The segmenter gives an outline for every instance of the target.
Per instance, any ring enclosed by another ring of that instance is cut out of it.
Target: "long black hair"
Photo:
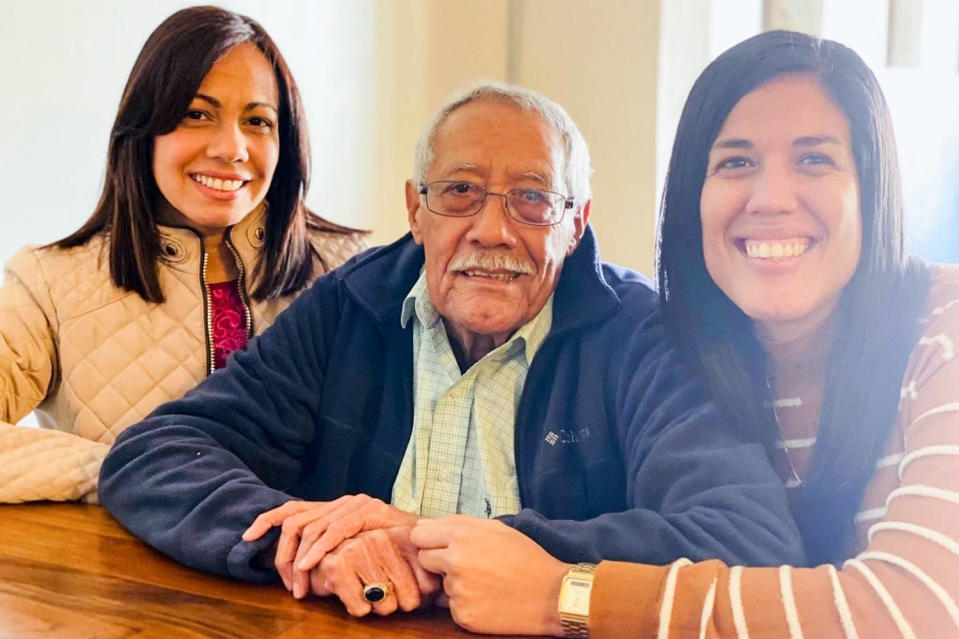
[[[928,269],[905,256],[902,222],[902,199],[894,139],[888,108],[875,77],[858,55],[844,45],[795,32],[772,31],[749,38],[723,53],[706,68],[691,89],[678,126],[661,207],[658,273],[661,302],[673,335],[727,417],[772,448],[778,432],[766,379],[765,354],[754,333],[752,321],[715,285],[704,263],[700,203],[710,150],[726,117],[742,97],[781,74],[798,73],[813,75],[849,121],[861,195],[862,249],[856,272],[843,291],[837,311],[839,330],[831,347],[816,445],[811,466],[793,508],[812,563],[837,562],[849,555],[853,529],[853,517],[883,452],[896,417],[903,372],[916,339],[918,314],[928,293]]]
[[[252,298],[263,299],[285,295],[303,287],[311,274],[313,256],[308,237],[310,228],[347,232],[347,228],[334,225],[311,213],[302,202],[309,184],[309,149],[305,118],[297,87],[281,53],[265,30],[251,18],[211,6],[200,6],[180,10],[163,21],[147,39],[130,73],[110,136],[105,181],[95,212],[76,232],[51,245],[62,248],[81,245],[97,234],[108,234],[110,273],[115,286],[136,292],[147,301],[160,302],[164,300],[157,273],[158,260],[163,259],[156,222],[161,197],[152,172],[153,139],[176,128],[211,66],[237,44],[250,42],[264,54],[274,70],[279,92],[279,158],[266,198],[268,205],[263,248],[253,273]]]

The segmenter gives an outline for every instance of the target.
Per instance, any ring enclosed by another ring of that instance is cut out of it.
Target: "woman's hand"
[[[558,597],[563,576],[572,566],[555,559],[528,537],[498,521],[482,519],[461,515],[437,519],[421,519],[413,529],[410,539],[420,548],[419,561],[422,568],[443,575],[443,586],[452,616],[458,625],[472,632],[495,634],[542,634],[562,636],[558,610]]]

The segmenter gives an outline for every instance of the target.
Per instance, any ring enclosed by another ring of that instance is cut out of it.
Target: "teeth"
[[[788,240],[767,241],[745,240],[745,247],[747,256],[752,258],[769,259],[781,259],[800,255],[804,253],[809,247],[810,242],[808,238],[797,238]]]
[[[218,178],[214,178],[201,174],[192,174],[191,178],[195,181],[209,188],[220,191],[235,191],[244,185],[244,180],[225,180]]]
[[[463,273],[470,277],[482,277],[502,281],[511,281],[516,278],[519,274],[509,273],[492,273],[484,271],[480,271],[468,270]]]

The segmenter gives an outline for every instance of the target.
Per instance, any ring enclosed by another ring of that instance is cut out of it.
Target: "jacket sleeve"
[[[597,570],[591,604],[589,636],[599,638],[658,637],[812,637],[816,638],[959,637],[959,475],[956,471],[959,447],[959,296],[935,308],[907,369],[899,414],[906,445],[898,469],[898,483],[889,494],[884,516],[869,528],[867,548],[841,566],[825,565],[813,568],[796,568],[786,565],[774,568],[732,567],[717,561],[699,563],[677,562],[665,567],[604,561]]]
[[[621,350],[621,358],[610,375],[610,401],[617,416],[619,445],[626,474],[626,511],[605,514],[584,521],[548,520],[530,508],[504,520],[534,540],[555,556],[569,562],[609,559],[664,564],[683,556],[695,560],[721,558],[729,562],[762,565],[805,562],[803,547],[781,482],[770,463],[763,445],[750,442],[725,423],[666,342],[659,319],[652,319],[636,329]]]
[[[181,399],[162,405],[147,418],[122,433],[104,462],[100,477],[100,500],[129,531],[182,563],[217,574],[260,582],[275,578],[275,573],[252,565],[254,556],[278,537],[276,530],[250,544],[239,538],[256,516],[291,499],[288,492],[299,478],[312,439],[325,366],[317,290],[330,278],[323,278],[277,318],[277,322],[231,359],[225,369],[218,371]]]
[[[0,290],[0,502],[11,503],[38,500],[71,500],[96,497],[97,473],[109,446],[70,433],[46,429],[19,427],[14,425],[37,406],[47,395],[58,373],[57,347],[54,335],[57,317],[35,250],[27,248],[22,250],[7,264],[3,286]]]

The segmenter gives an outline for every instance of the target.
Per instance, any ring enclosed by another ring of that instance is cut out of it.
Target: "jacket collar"
[[[412,235],[408,233],[394,243],[370,251],[350,265],[343,267],[342,275],[348,294],[378,322],[399,325],[402,303],[418,278],[424,259],[423,249],[412,240]],[[588,226],[578,247],[565,262],[554,297],[553,325],[550,333],[554,334],[600,321],[617,311],[621,304],[619,297],[605,280],[595,237],[592,228]]]
[[[258,261],[261,250],[265,243],[266,231],[266,217],[268,208],[265,199],[262,204],[233,226],[227,229],[225,238],[236,250],[246,273],[248,290],[252,290],[254,284],[252,280],[253,276],[253,270]]]
[[[265,242],[265,228],[267,209],[265,203],[259,206],[226,231],[226,238],[236,250],[246,272],[249,273],[255,264],[260,251]],[[178,265],[188,265],[192,263],[198,263],[203,250],[203,240],[201,235],[192,228],[181,226],[158,225],[157,229],[160,236],[161,256],[165,262]]]

